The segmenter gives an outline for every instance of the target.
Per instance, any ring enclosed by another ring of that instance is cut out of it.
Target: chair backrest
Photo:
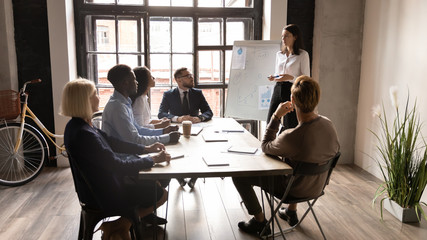
[[[328,174],[326,178],[320,194],[321,196],[323,193],[324,188],[328,185],[330,177],[334,168],[336,165],[341,154],[338,152],[333,158],[329,160],[325,163],[320,164],[316,163],[300,162],[298,162],[295,167],[294,165],[292,177],[290,179],[288,185],[282,198],[282,201],[286,202],[285,200],[286,198],[289,202],[288,195],[292,187],[294,180],[297,176],[311,176],[318,175],[323,173],[328,172]],[[293,198],[295,199],[293,200],[297,199],[299,198]]]
[[[71,153],[67,151],[69,163],[70,163],[70,168],[72,173],[75,190],[79,199],[81,205],[83,206],[87,206],[90,201],[93,204],[88,206],[88,207],[96,209],[100,209],[98,202],[94,196],[92,188],[86,179],[86,178],[80,170],[78,165],[74,158],[72,157]],[[91,206],[95,203],[97,203],[96,206]]]
[[[328,174],[325,180],[325,182],[323,186],[323,190],[329,183],[329,180],[333,170],[335,167],[340,157],[341,153],[337,151],[337,154],[331,159],[324,163],[318,164],[320,163],[299,162],[296,165],[293,170],[293,177],[300,176],[311,176],[318,175],[323,173],[328,172]]]
[[[327,171],[331,172],[331,170],[335,167],[340,156],[340,152],[338,152],[333,158],[329,160],[325,163],[318,163],[302,162],[298,162],[294,168],[293,173],[293,175],[298,176],[298,175],[309,176],[318,175],[323,173]]]

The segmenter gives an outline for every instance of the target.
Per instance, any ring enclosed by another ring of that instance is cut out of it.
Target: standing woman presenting
[[[281,51],[277,52],[276,57],[275,74],[269,76],[268,79],[276,82],[271,101],[267,118],[267,123],[270,122],[271,117],[281,102],[290,101],[291,87],[295,79],[301,75],[310,76],[310,71],[309,54],[303,49],[303,43],[301,33],[299,27],[293,23],[283,28],[282,35],[282,44]],[[298,123],[295,112],[292,112],[284,116],[283,121],[283,128],[282,130],[296,127]]]

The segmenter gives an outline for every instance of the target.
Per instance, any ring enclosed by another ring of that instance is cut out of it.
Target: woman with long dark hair
[[[170,125],[170,120],[166,118],[160,119],[151,119],[151,110],[150,105],[148,99],[148,94],[151,88],[155,86],[155,78],[152,76],[150,71],[147,67],[143,66],[144,67],[137,67],[133,69],[138,85],[137,93],[135,95],[131,95],[130,97],[132,101],[132,107],[135,120],[140,126],[151,128],[164,128]]]
[[[282,33],[282,45],[281,50],[277,52],[276,57],[275,74],[269,76],[268,79],[276,82],[273,93],[267,118],[267,124],[270,120],[272,115],[282,101],[283,102],[290,101],[290,90],[293,83],[296,78],[302,75],[310,76],[310,71],[309,54],[303,49],[303,44],[301,32],[298,26],[294,24],[291,24],[284,27]],[[295,112],[285,115],[283,122],[284,129],[297,127],[298,123]]]

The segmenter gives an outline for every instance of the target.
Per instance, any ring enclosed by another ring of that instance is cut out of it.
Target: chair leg
[[[89,240],[93,238],[93,232],[97,222],[98,222],[98,219],[91,214],[84,211],[82,213],[83,217],[83,221],[84,225],[83,230],[84,228],[84,234],[83,239],[85,240]]]
[[[326,237],[322,229],[319,221],[318,220],[317,216],[316,216],[313,207],[312,209],[312,204],[308,203],[310,206],[311,211],[314,217],[318,227],[321,232],[322,235],[325,240],[326,240]]]
[[[81,212],[80,216],[79,231],[78,236],[78,240],[82,240],[83,239],[84,229],[84,224],[83,213]]]
[[[316,215],[315,214],[313,206],[317,200],[318,199],[314,199],[310,204],[310,201],[307,201],[308,208],[307,209],[301,218],[298,222],[297,224],[292,227],[291,227],[284,229],[284,232],[287,232],[292,230],[299,226],[303,220],[308,214],[311,211],[319,229],[320,230],[323,237],[323,239],[327,240],[326,239],[326,237],[324,233],[322,228],[321,227],[320,223]]]
[[[262,192],[264,192],[266,199],[269,204],[271,209],[274,209],[274,205],[273,201],[279,204],[273,212],[274,218],[279,228],[280,232],[279,232],[284,240],[286,238],[284,234],[286,232],[284,231],[279,223],[277,216],[277,214],[276,214],[278,210],[282,204],[282,202],[280,202],[278,203],[274,198],[274,196],[270,196],[275,200],[271,201],[271,200],[266,191],[265,191],[261,189],[261,197],[262,195],[263,197]],[[266,226],[267,226],[272,222],[271,219],[267,222]],[[260,235],[262,236],[265,230],[264,228]],[[273,238],[277,234],[273,232],[272,234]],[[264,210],[264,201],[263,204],[263,212]],[[273,227],[272,229],[274,229]]]
[[[142,224],[138,213],[138,209],[137,207],[134,211],[131,219],[132,223],[132,237],[136,239],[137,240],[139,240],[143,238],[143,233]]]

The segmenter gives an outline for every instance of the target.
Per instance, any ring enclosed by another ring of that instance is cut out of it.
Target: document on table
[[[228,139],[224,134],[214,133],[206,133],[202,135],[205,142],[227,142],[228,140]]]
[[[197,136],[203,129],[203,127],[199,126],[194,126],[194,124],[191,128],[191,136]],[[182,134],[183,134],[183,130],[181,125],[179,128],[179,132]]]
[[[251,154],[255,154],[257,152],[258,148],[254,147],[248,147],[236,146],[232,146],[226,151],[230,152],[241,153]]]
[[[214,155],[212,156],[204,156],[202,157],[207,166],[229,166],[229,163],[226,158],[220,157],[218,155]]]

